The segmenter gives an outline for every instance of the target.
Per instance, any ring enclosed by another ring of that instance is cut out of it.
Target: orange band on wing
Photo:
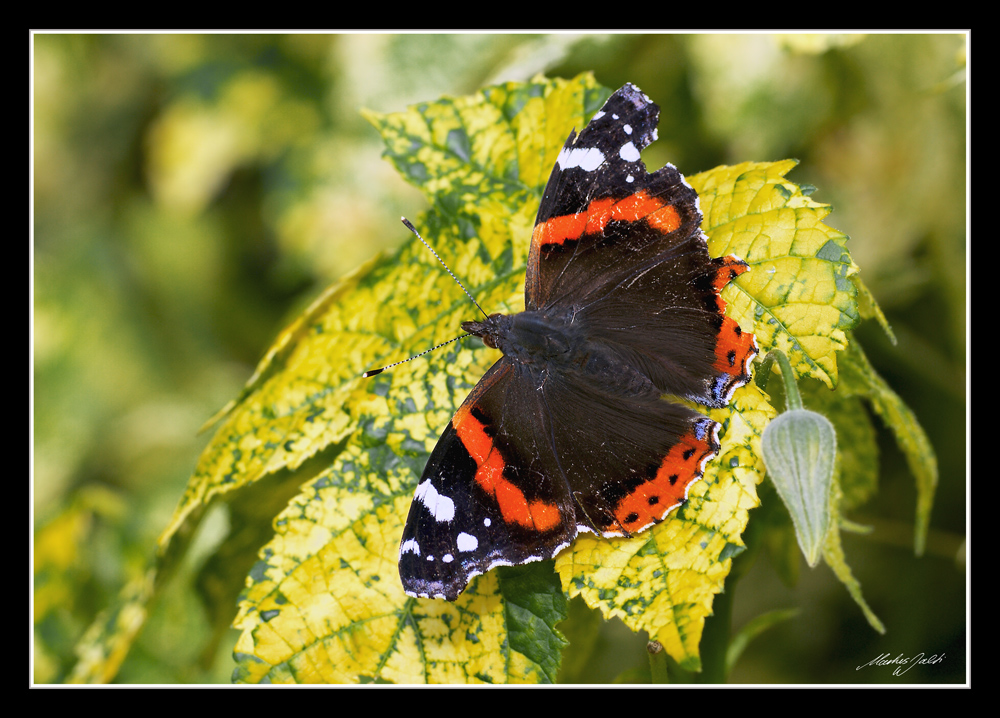
[[[755,341],[754,334],[743,332],[738,322],[731,318],[725,317],[718,334],[718,340],[716,346],[716,358],[713,366],[717,370],[735,376],[740,376],[745,373],[748,359],[756,355],[758,351]]]
[[[713,260],[718,266],[713,282],[716,291],[719,292],[732,280],[738,276],[749,270],[748,265],[736,257],[731,255]]]
[[[753,334],[743,332],[738,322],[731,318],[725,317],[718,333],[714,366],[716,370],[735,376],[741,376],[745,373],[748,359],[758,352]],[[749,269],[747,264],[734,256],[727,256],[714,260],[719,266],[713,281],[716,292],[720,293],[729,282]],[[726,302],[719,296],[717,302],[720,313],[724,311]]]
[[[681,221],[677,210],[671,205],[665,205],[662,200],[651,196],[644,190],[617,202],[610,198],[594,200],[585,211],[551,218],[535,226],[531,242],[534,248],[555,244],[562,244],[568,240],[577,240],[585,234],[598,233],[602,232],[610,220],[626,221],[637,221],[645,218],[652,227],[663,233],[669,233],[680,227]]]
[[[702,476],[702,462],[717,452],[706,438],[699,439],[692,431],[683,436],[678,444],[672,447],[664,458],[654,478],[640,485],[631,493],[623,498],[614,509],[615,517],[622,528],[631,533],[639,532],[652,524],[660,521],[672,510],[681,504],[686,498],[688,486]]]
[[[679,214],[673,205],[667,205],[649,214],[646,218],[647,222],[655,229],[664,234],[672,232],[679,228],[681,224],[681,219]]]
[[[452,420],[453,426],[466,449],[478,465],[475,480],[483,490],[494,496],[498,503],[504,521],[543,531],[549,530],[559,525],[561,518],[558,506],[538,500],[529,502],[523,492],[503,476],[504,459],[494,447],[492,438],[486,433],[484,425],[473,415],[468,407],[463,404]]]

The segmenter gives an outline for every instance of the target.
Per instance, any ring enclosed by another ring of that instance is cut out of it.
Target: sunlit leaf
[[[107,683],[113,679],[132,646],[147,617],[150,603],[155,593],[157,574],[156,568],[150,568],[129,582],[122,590],[111,606],[104,610],[90,627],[77,645],[77,662],[66,683]]]
[[[813,376],[833,388],[838,380],[837,354],[848,346],[846,333],[858,322],[857,289],[852,279],[858,271],[846,248],[847,236],[821,222],[830,213],[830,207],[815,202],[784,177],[797,163],[793,160],[771,163],[748,163],[715,169],[689,178],[701,197],[711,254],[735,254],[747,261],[753,270],[728,286],[722,296],[731,304],[727,313],[752,327],[762,347],[781,349],[787,355],[798,376]]]
[[[731,409],[711,411],[708,415],[725,422],[720,455],[706,467],[704,479],[693,485],[686,504],[663,523],[633,538],[607,540],[584,534],[556,559],[556,565],[571,595],[581,595],[588,604],[600,609],[606,617],[618,617],[634,630],[644,630],[687,670],[700,670],[699,645],[706,616],[710,615],[714,596],[722,591],[734,555],[744,549],[741,533],[746,527],[750,510],[758,505],[756,486],[762,480],[764,468],[759,456],[760,434],[774,413],[765,396],[753,386],[737,390]]]
[[[461,341],[368,380],[360,372],[404,358],[456,335],[461,321],[477,315],[467,298],[423,246],[412,240],[395,255],[375,258],[326,292],[278,338],[240,397],[227,408],[161,541],[161,551],[206,503],[276,474],[301,480],[301,489],[273,522],[275,532],[249,576],[235,624],[240,629],[235,680],[251,682],[532,682],[555,680],[563,640],[555,626],[566,614],[537,572],[551,571],[551,561],[530,568],[531,581],[513,581],[499,570],[479,577],[455,603],[407,598],[396,574],[399,539],[417,478],[443,426],[497,354],[473,340]],[[389,115],[366,114],[385,139],[388,157],[408,180],[427,194],[432,210],[416,224],[488,312],[521,310],[526,252],[541,190],[569,130],[582,127],[610,93],[584,76],[574,79],[500,85],[463,98],[447,98]],[[714,597],[722,588],[763,475],[759,438],[774,411],[756,385],[739,389],[730,407],[706,412],[722,424],[722,452],[692,489],[687,504],[666,522],[637,537],[610,541],[584,536],[554,562],[564,590],[658,640],[685,669],[699,668],[698,643]],[[688,179],[701,194],[712,256],[738,254],[753,268],[724,289],[727,313],[757,335],[763,352],[776,342],[786,346],[799,370],[835,384],[836,358],[857,315],[850,275],[855,271],[840,234],[820,222],[827,211],[783,178],[794,162],[723,167]]]
[[[244,632],[237,648],[239,681],[533,682],[555,680],[560,640],[553,627],[566,613],[534,610],[524,588],[501,589],[494,572],[477,580],[455,604],[408,599],[401,590],[396,567],[400,535],[417,476],[442,427],[495,354],[473,343],[450,345],[423,361],[405,364],[367,381],[360,378],[361,370],[407,356],[454,335],[461,320],[475,316],[470,303],[421,244],[412,241],[395,257],[375,260],[320,302],[278,341],[240,402],[225,419],[221,432],[256,414],[246,425],[251,435],[259,422],[283,423],[284,441],[253,441],[268,457],[252,457],[259,474],[300,465],[314,445],[327,463],[275,521],[276,534],[251,575],[236,624]],[[558,150],[572,126],[582,126],[608,94],[588,80],[501,86],[472,97],[444,100],[393,115],[367,115],[385,136],[389,156],[409,179],[429,193],[438,212],[429,214],[422,228],[444,260],[485,306],[511,310],[521,307],[527,243],[539,194]],[[283,400],[287,383],[316,387],[295,413],[256,408]],[[516,636],[550,634],[543,652]],[[330,434],[327,413],[344,417],[344,434]],[[205,492],[225,491],[215,468],[207,477]],[[303,441],[301,427],[316,426],[317,443]],[[231,460],[225,442],[217,440],[215,455]],[[551,117],[561,122],[546,130]]]
[[[619,617],[635,630],[647,630],[685,670],[700,668],[698,648],[705,617],[710,616],[713,597],[722,590],[732,555],[740,550],[749,509],[757,505],[756,487],[765,473],[760,457],[760,436],[774,412],[763,395],[757,395],[753,386],[738,390],[729,409],[708,413],[724,424],[721,455],[706,468],[705,480],[693,487],[688,506],[645,536],[608,542],[584,536],[556,560],[565,584],[607,615]],[[793,364],[798,372],[816,376],[832,387],[838,374],[836,353],[846,347],[846,331],[856,322],[855,287],[846,279],[856,271],[844,246],[847,237],[821,222],[830,209],[809,199],[800,188],[783,178],[795,161],[724,166],[687,178],[700,195],[710,253],[714,256],[734,254],[746,260],[752,269],[722,290],[727,314],[756,334],[763,353],[776,346],[792,347]]]

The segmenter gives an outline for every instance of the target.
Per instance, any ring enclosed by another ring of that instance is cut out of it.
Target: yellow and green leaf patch
[[[476,663],[510,643],[504,606],[495,576],[480,577],[455,605],[406,598],[396,575],[399,536],[422,464],[454,410],[497,354],[470,342],[450,346],[367,381],[359,378],[361,370],[408,356],[454,335],[461,321],[475,316],[470,303],[421,244],[412,241],[394,257],[374,261],[329,293],[278,341],[249,392],[226,418],[201,467],[215,472],[205,496],[267,472],[291,467],[346,438],[345,446],[275,521],[276,533],[251,576],[235,625],[244,632],[237,648],[242,680],[520,681],[555,677],[532,662],[504,660],[502,672]],[[366,114],[386,139],[386,154],[407,179],[425,191],[433,208],[420,224],[438,252],[489,312],[521,310],[527,247],[541,190],[569,130],[582,127],[607,96],[590,78],[494,87],[467,98],[445,99],[388,115]],[[700,631],[727,574],[763,475],[756,444],[772,412],[765,396],[752,386],[737,392],[732,408],[712,413],[724,425],[723,448],[681,513],[654,530],[629,540],[580,539],[555,562],[564,587],[606,614],[621,616],[634,628],[648,630],[682,665],[697,668]],[[775,336],[797,343],[804,361],[836,377],[834,349],[843,346],[843,330],[853,309],[851,288],[835,281],[852,270],[849,257],[839,250],[844,236],[820,224],[823,212],[782,177],[792,164],[725,167],[689,179],[701,193],[712,255],[739,254],[754,268],[723,292],[731,313],[748,330],[757,331],[759,315],[779,319],[760,339],[765,349]],[[539,620],[554,634],[560,613]],[[805,290],[822,274],[824,291]],[[793,295],[798,314],[782,313]],[[806,293],[814,298],[815,312],[801,302]]]
[[[837,353],[847,347],[847,332],[858,322],[857,291],[854,281],[857,270],[846,248],[847,236],[821,222],[830,213],[830,207],[815,202],[784,177],[798,162],[789,160],[772,163],[748,163],[711,170],[688,178],[699,193],[711,255],[735,254],[749,263],[751,270],[722,295],[731,304],[727,312],[742,323],[744,329],[753,328],[763,352],[772,348],[784,350],[798,376],[810,376],[819,379],[832,389],[838,384]]]
[[[652,530],[628,539],[607,540],[584,535],[553,561],[496,570],[477,578],[455,603],[408,598],[397,574],[399,541],[415,486],[429,453],[458,405],[498,355],[475,340],[463,340],[372,378],[362,378],[362,372],[418,353],[459,333],[461,321],[477,318],[474,307],[433,256],[415,239],[391,256],[378,256],[328,290],[276,340],[239,398],[227,407],[159,544],[161,557],[213,499],[230,499],[269,476],[293,487],[293,497],[276,517],[238,604],[235,680],[249,682],[517,683],[555,681],[565,641],[556,626],[567,616],[566,597],[580,595],[588,605],[650,634],[685,668],[698,670],[700,634],[737,553],[763,476],[759,436],[775,412],[767,395],[754,384],[738,389],[729,408],[705,411],[722,424],[720,453],[691,491],[687,505]],[[404,177],[426,194],[431,209],[415,224],[488,313],[523,309],[524,273],[532,226],[542,190],[569,131],[582,128],[610,93],[586,74],[571,81],[541,79],[491,87],[464,98],[444,98],[392,114],[365,113],[386,143],[386,155]],[[712,256],[739,255],[752,267],[722,291],[728,314],[757,336],[762,355],[775,346],[787,352],[797,373],[837,386],[838,360],[859,317],[857,269],[845,247],[846,236],[821,222],[829,211],[785,178],[794,161],[721,167],[687,178],[699,193]],[[887,413],[899,410],[884,393],[881,405]]]

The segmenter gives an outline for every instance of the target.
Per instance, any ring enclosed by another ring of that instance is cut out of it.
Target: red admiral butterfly
[[[573,131],[559,154],[542,199],[532,237],[526,273],[525,311],[512,315],[494,314],[481,321],[463,322],[463,330],[504,353],[480,381],[448,424],[430,457],[414,495],[400,546],[400,576],[407,595],[455,600],[472,578],[495,567],[552,558],[584,530],[607,537],[630,536],[659,522],[685,501],[690,484],[702,476],[706,462],[719,453],[718,424],[700,413],[661,397],[674,394],[714,408],[727,405],[735,389],[750,381],[750,364],[758,350],[755,338],[724,314],[719,291],[749,266],[732,256],[712,260],[708,253],[697,194],[672,164],[648,175],[639,153],[655,139],[659,108],[630,83],[613,95],[578,136]]]

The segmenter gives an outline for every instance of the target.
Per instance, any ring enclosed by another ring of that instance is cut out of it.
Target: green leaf
[[[301,492],[275,521],[276,536],[265,548],[240,603],[237,681],[537,682],[554,680],[562,643],[554,625],[566,615],[551,587],[492,572],[476,580],[456,603],[409,599],[401,592],[396,565],[399,539],[417,477],[443,426],[496,354],[480,346],[451,345],[420,362],[407,363],[371,380],[360,380],[360,372],[375,363],[405,357],[454,335],[462,319],[470,318],[470,303],[421,244],[413,241],[391,259],[378,259],[331,292],[278,341],[240,404],[230,413],[219,433],[234,423],[253,431],[259,420],[246,417],[248,410],[270,422],[291,422],[280,412],[253,409],[260,398],[283,397],[285,385],[308,381],[314,388],[296,411],[307,416],[280,442],[269,442],[268,470],[302,463],[301,450],[329,451],[328,467],[304,484]],[[582,126],[607,96],[589,77],[573,82],[541,82],[492,87],[472,97],[441,100],[392,115],[366,114],[386,137],[387,155],[406,177],[426,191],[435,210],[421,224],[440,255],[485,306],[511,311],[521,307],[527,244],[540,193],[558,151],[573,126]],[[329,434],[329,416],[345,416],[344,433]],[[224,458],[232,440],[217,443]],[[549,609],[540,608],[539,595],[548,595]],[[319,440],[302,441],[306,428]]]
[[[754,618],[735,633],[730,642],[726,656],[726,663],[727,673],[732,671],[743,652],[753,639],[760,635],[773,626],[784,621],[796,618],[801,613],[799,609],[782,609],[768,612]]]
[[[832,389],[838,381],[837,353],[847,348],[847,332],[858,322],[857,288],[853,280],[858,271],[846,248],[847,236],[821,222],[831,209],[810,199],[800,188],[783,178],[798,162],[787,160],[773,163],[748,163],[716,169],[688,178],[700,195],[705,219],[703,223],[712,256],[733,253],[747,261],[752,270],[730,285],[722,296],[732,304],[726,312],[754,331],[764,354],[767,349],[780,349],[787,355],[798,376],[814,376]]]
[[[108,683],[113,679],[147,618],[150,603],[155,593],[157,574],[156,568],[149,568],[131,581],[123,588],[113,605],[101,612],[98,618],[89,628],[78,644],[76,649],[78,660],[66,683]]]
[[[371,379],[361,379],[362,371],[407,357],[455,336],[462,321],[476,315],[466,297],[424,247],[412,239],[392,256],[378,256],[328,290],[277,338],[239,398],[225,408],[173,518],[160,538],[161,556],[199,520],[205,506],[272,477],[299,489],[273,521],[273,533],[248,577],[234,624],[240,631],[234,680],[249,682],[545,682],[555,680],[564,641],[555,626],[565,617],[566,592],[650,635],[685,669],[698,670],[701,632],[737,552],[764,473],[759,438],[775,412],[756,384],[737,390],[730,407],[705,412],[721,423],[721,451],[680,511],[654,529],[629,539],[606,540],[584,535],[553,562],[563,591],[556,590],[550,562],[479,576],[455,603],[406,598],[398,581],[398,544],[416,482],[443,426],[498,353],[474,341],[458,342]],[[392,114],[364,113],[386,140],[386,155],[404,177],[425,193],[432,209],[416,224],[487,311],[516,312],[523,307],[524,271],[534,215],[553,163],[571,129],[582,128],[610,93],[585,75],[570,81],[540,79],[490,87],[468,97],[442,99]],[[738,254],[752,267],[723,290],[727,313],[757,335],[762,350],[783,346],[798,371],[835,386],[838,356],[857,317],[854,265],[843,246],[845,237],[820,222],[827,212],[784,178],[794,161],[723,167],[687,178],[699,192],[712,256]]]
[[[916,480],[917,490],[917,505],[915,523],[915,554],[921,555],[925,547],[931,512],[938,481],[938,470],[935,452],[928,438],[913,413],[898,396],[875,371],[857,342],[851,342],[850,349],[844,356],[845,381],[844,394],[864,398],[894,434],[899,445]]]
[[[844,362],[840,364],[844,369],[838,391],[832,392],[818,382],[805,380],[800,383],[805,405],[829,419],[835,427],[838,447],[834,480],[841,489],[841,513],[863,505],[877,492],[879,457],[876,430],[863,400],[849,391],[851,380]]]
[[[398,539],[419,472],[443,425],[497,353],[477,346],[453,345],[366,383],[356,377],[361,370],[408,356],[451,336],[471,314],[468,301],[424,248],[413,241],[391,259],[377,259],[333,289],[280,338],[238,404],[227,417],[195,478],[207,477],[195,499],[278,469],[294,469],[321,450],[328,453],[329,467],[304,483],[301,493],[275,521],[276,536],[265,548],[240,604],[239,680],[264,680],[519,681],[551,679],[554,666],[532,651],[521,652],[494,575],[478,578],[454,606],[405,599],[395,576]],[[575,80],[502,85],[465,98],[447,98],[389,115],[366,114],[385,137],[387,158],[429,197],[433,209],[421,224],[438,252],[489,312],[521,309],[527,247],[540,193],[569,130],[582,127],[609,94],[586,76]],[[758,389],[745,386],[729,408],[710,412],[723,425],[722,450],[677,516],[639,537],[609,541],[584,535],[555,561],[564,589],[609,616],[620,616],[635,630],[647,630],[684,668],[698,669],[698,642],[715,594],[721,591],[763,475],[758,439],[774,411]],[[754,269],[725,288],[726,309],[747,330],[756,331],[771,268],[793,254],[798,262],[788,281],[809,284],[833,265],[843,274],[850,269],[826,257],[842,236],[818,223],[825,212],[781,178],[792,163],[717,169],[689,180],[703,195],[711,253],[744,255]],[[830,323],[814,322],[809,335],[790,333],[811,364],[835,371],[833,357],[811,349],[826,332],[838,348],[852,296],[850,283],[830,295],[845,305]],[[519,660],[488,664],[489,647],[514,651]],[[755,211],[756,239],[737,213]],[[553,636],[558,613],[542,618]],[[426,654],[430,644],[440,645],[441,654]]]
[[[761,432],[775,412],[757,387],[744,387],[736,392],[731,408],[707,412],[723,424],[720,455],[706,467],[704,479],[692,486],[686,505],[649,531],[628,539],[603,539],[587,534],[579,536],[572,546],[556,558],[556,566],[570,595],[579,595],[607,617],[617,617],[634,630],[645,630],[686,670],[700,670],[699,646],[706,616],[711,615],[714,596],[722,591],[734,555],[744,548],[741,536],[749,518],[749,510],[758,504],[756,487],[764,475],[759,446]]]
[[[839,488],[835,483],[833,501],[831,502],[832,514],[832,523],[831,530],[827,533],[823,553],[824,560],[830,567],[838,578],[845,586],[851,596],[861,609],[869,624],[878,632],[884,634],[886,630],[882,623],[865,601],[862,594],[860,584],[854,576],[847,564],[840,538],[840,518],[838,508],[840,504]]]
[[[551,561],[497,569],[501,593],[503,594],[511,649],[533,660],[541,669],[544,675],[544,682],[554,682],[560,666],[561,651],[567,644],[566,639],[553,626],[568,618],[568,600],[562,589],[559,581],[552,569]]]
[[[694,486],[684,509],[646,535],[610,541],[583,535],[555,562],[571,595],[579,594],[609,617],[619,617],[634,630],[646,630],[685,670],[700,670],[698,644],[715,595],[722,591],[732,555],[741,550],[749,509],[757,505],[756,487],[765,471],[760,457],[760,435],[775,412],[756,386],[738,390],[730,407],[707,413],[723,424],[721,455],[707,467],[704,481]],[[857,271],[844,246],[847,236],[821,223],[830,209],[809,199],[800,188],[783,178],[795,161],[724,166],[687,178],[699,193],[710,254],[717,256],[734,254],[746,260],[752,269],[722,290],[727,314],[757,336],[762,355],[772,348],[783,346],[798,374],[814,375],[834,387],[837,376],[837,352],[846,348],[847,330],[857,321],[856,288],[848,278]]]

